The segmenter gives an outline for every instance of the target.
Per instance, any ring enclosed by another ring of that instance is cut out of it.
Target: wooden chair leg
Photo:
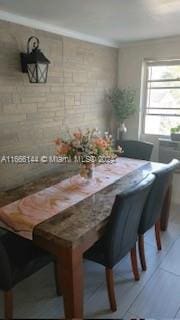
[[[110,305],[111,311],[114,312],[117,310],[116,300],[115,298],[114,283],[113,274],[113,270],[109,268],[106,268],[106,279],[108,294]]]
[[[61,288],[60,273],[60,269],[58,260],[57,259],[54,263],[54,272],[55,278],[56,292],[57,296],[61,296],[62,294]]]
[[[138,239],[139,255],[142,268],[143,271],[146,271],[147,269],[145,254],[144,243],[144,235],[139,235]]]
[[[136,246],[132,249],[131,250],[131,259],[132,269],[134,276],[134,277],[137,282],[140,278],[139,275],[138,266],[137,259]]]
[[[13,319],[13,295],[12,290],[8,290],[10,291],[5,291],[4,294],[4,316],[5,320],[8,320]]]
[[[155,234],[157,246],[158,250],[161,250],[162,249],[161,242],[160,227],[160,221],[157,221],[155,225]]]

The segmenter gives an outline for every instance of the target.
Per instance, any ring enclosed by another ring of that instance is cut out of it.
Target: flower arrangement
[[[79,129],[72,134],[68,132],[69,137],[66,139],[57,138],[55,142],[58,155],[62,156],[66,156],[71,161],[79,162],[82,164],[82,168],[80,174],[82,173],[83,176],[91,177],[92,171],[90,172],[93,163],[97,163],[108,162],[113,160],[117,157],[112,148],[112,136],[106,131],[103,137],[98,129],[91,129],[93,130],[88,129],[84,132],[80,129]],[[121,151],[119,147],[119,152]]]
[[[97,162],[104,157],[111,159],[115,159],[116,156],[113,151],[112,146],[112,136],[106,132],[105,132],[103,137],[98,129],[94,129],[92,130],[88,129],[83,133],[81,129],[79,129],[72,134],[68,132],[69,137],[66,139],[57,138],[55,142],[58,155],[62,156],[66,156],[72,161],[78,161],[83,163],[88,162]]]

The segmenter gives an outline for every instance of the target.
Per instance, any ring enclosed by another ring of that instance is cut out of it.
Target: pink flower
[[[107,148],[108,146],[108,145],[107,141],[102,138],[97,138],[95,141],[96,146],[100,148]]]
[[[83,137],[82,136],[81,132],[76,132],[73,134],[76,139],[79,140]]]
[[[57,150],[60,155],[66,155],[71,148],[69,145],[65,143],[61,143],[58,148]]]
[[[58,138],[54,141],[56,145],[60,145],[62,142],[63,141],[59,138]]]

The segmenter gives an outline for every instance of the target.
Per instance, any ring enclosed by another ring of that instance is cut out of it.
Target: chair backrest
[[[174,171],[180,162],[178,160],[174,159],[169,163],[170,164],[164,165],[164,167],[153,172],[154,173],[156,178],[153,184],[153,185],[146,202],[141,219],[139,229],[139,234],[143,234],[153,226],[157,221],[160,217],[163,204],[166,194],[167,191],[172,182],[173,174]]]
[[[137,238],[139,224],[143,208],[148,194],[150,190],[155,177],[154,175],[150,174],[143,180],[139,184],[124,192],[116,196],[112,209],[110,217],[103,239],[103,243],[105,255],[106,265],[111,268],[133,248],[136,242]]]
[[[121,156],[131,158],[145,160],[149,161],[150,160],[153,148],[154,145],[152,143],[135,140],[121,140],[123,141],[119,141],[119,143],[123,150],[123,152],[121,155]]]

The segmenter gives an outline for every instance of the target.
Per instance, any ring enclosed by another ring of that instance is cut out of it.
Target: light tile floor
[[[139,282],[135,282],[132,276],[129,256],[125,257],[115,268],[115,278],[116,294],[118,309],[115,313],[110,313],[105,282],[104,268],[94,263],[86,261],[84,265],[85,271],[85,318],[92,319],[118,319],[122,318],[126,320],[133,318],[160,319],[180,319],[180,205],[172,205],[169,227],[167,232],[162,233],[162,240],[163,250],[159,253],[156,249],[153,230],[151,230],[146,234],[145,241],[146,253],[148,269],[146,272],[141,272],[141,278]],[[62,298],[56,297],[53,273],[53,266],[49,265],[37,273],[16,286],[14,290],[15,299],[14,302],[14,318],[21,319],[58,319],[63,318],[63,305]],[[3,296],[0,292],[0,316],[3,320]]]

